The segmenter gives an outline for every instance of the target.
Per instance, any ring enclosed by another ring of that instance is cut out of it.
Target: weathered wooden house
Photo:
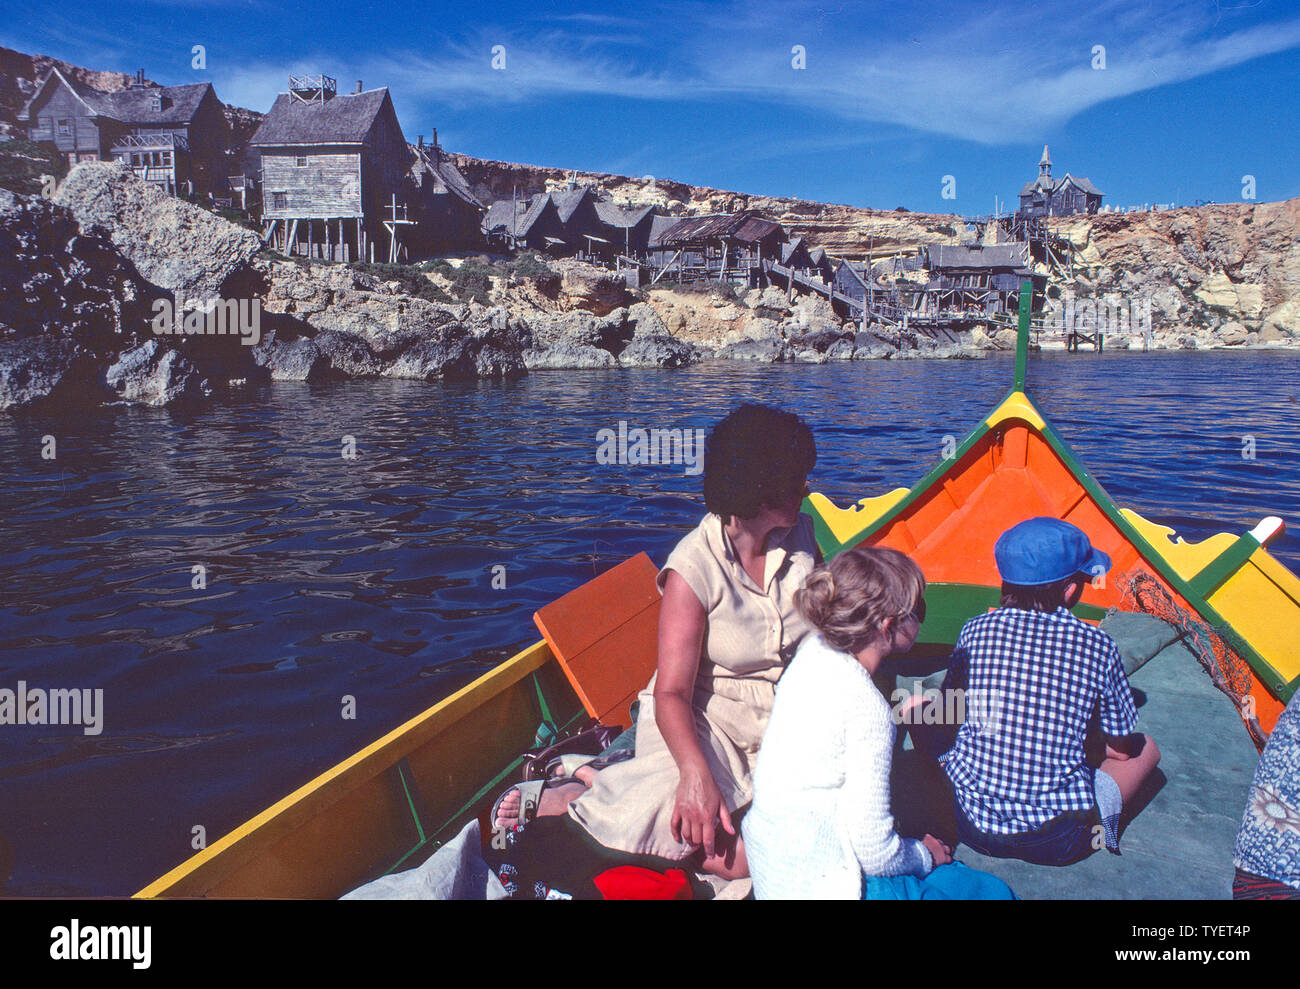
[[[859,303],[866,299],[869,295],[873,297],[881,290],[871,282],[870,266],[865,262],[858,262],[841,259],[835,266],[830,282],[834,291]]]
[[[598,196],[593,188],[571,184],[565,188],[553,190],[550,195],[562,228],[561,236],[565,244],[561,253],[575,254],[581,257],[611,257],[611,240],[606,235],[608,231],[597,213]]]
[[[1100,210],[1103,194],[1087,178],[1076,178],[1068,173],[1061,179],[1052,179],[1051,164],[1048,146],[1045,144],[1039,164],[1039,176],[1024,186],[1019,195],[1020,206],[1017,214],[1023,217],[1050,217],[1071,215],[1077,213],[1095,213]]]
[[[834,279],[836,267],[822,248],[810,248],[804,237],[797,237],[781,246],[780,263],[806,277],[819,278],[829,283]]]
[[[413,243],[425,253],[480,247],[484,240],[481,226],[485,211],[464,177],[438,144],[436,130],[433,135],[433,143],[426,145],[421,134],[410,151],[414,160],[409,173],[411,204],[411,216],[419,222],[412,236]]]
[[[118,160],[130,166],[140,177],[174,194],[196,197],[223,195],[226,187],[226,157],[230,129],[211,82],[177,86],[160,86],[145,80],[143,70],[138,71],[129,89],[107,93],[74,81],[54,67],[18,115],[19,122],[26,125],[29,141],[54,146],[71,166],[83,161]]]
[[[645,255],[649,246],[653,223],[660,210],[657,206],[622,206],[606,201],[598,201],[595,205],[597,217],[603,229],[606,245],[602,251],[602,256],[639,258]]]
[[[683,218],[655,235],[649,246],[651,260],[662,276],[683,282],[705,279],[724,281],[742,281],[754,285],[763,280],[764,261],[779,261],[786,234],[780,224],[753,211]]]
[[[571,253],[559,213],[549,193],[539,193],[532,196],[498,201],[490,206],[483,220],[483,231],[490,241],[509,249],[530,249],[543,252],[553,256]]]
[[[1045,287],[1046,277],[1033,273],[1029,243],[1019,243],[979,247],[936,245],[927,248],[927,264],[932,278],[926,286],[926,308],[934,313],[980,311],[990,315],[1015,312],[1022,280],[1033,281],[1037,294]]]
[[[284,252],[340,260],[403,258],[402,238],[416,221],[409,216],[410,186],[407,179],[411,156],[386,86],[364,92],[359,81],[355,93],[338,94],[335,79],[323,75],[289,76],[289,91],[279,95],[249,143],[261,153],[263,213],[267,236]]]
[[[575,255],[598,263],[611,264],[621,255],[637,256],[645,253],[650,240],[652,222],[658,211],[656,207],[623,207],[600,198],[595,189],[587,186],[570,185],[565,187],[523,198],[497,201],[490,206],[483,220],[483,233],[493,242],[512,249],[527,248],[543,252],[554,257]]]

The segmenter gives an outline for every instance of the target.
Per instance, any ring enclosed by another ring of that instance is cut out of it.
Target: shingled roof
[[[136,126],[182,126],[191,123],[206,93],[213,90],[212,84],[204,82],[177,86],[160,86],[151,84],[114,92],[100,91],[65,75],[54,67],[18,115],[20,121],[30,120],[30,108],[40,97],[52,81],[60,81],[95,115],[109,118],[125,125]],[[161,110],[153,109],[154,95],[161,95]]]
[[[450,194],[475,207],[482,208],[482,203],[475,197],[469,184],[450,159],[445,157],[438,149],[417,149],[412,146],[411,150],[416,158],[411,170],[412,176],[422,187],[425,180],[432,183],[432,192],[436,194]]]
[[[1030,195],[1040,189],[1059,192],[1066,183],[1071,183],[1086,193],[1100,196],[1105,195],[1091,183],[1087,178],[1075,177],[1068,173],[1060,179],[1045,178],[1041,176],[1025,184],[1020,191],[1021,196]]]
[[[494,203],[489,207],[483,222],[483,231],[489,234],[502,234],[515,237],[525,237],[540,218],[552,200],[549,193],[540,193],[529,198],[516,201],[510,200],[501,200]]]
[[[930,269],[954,269],[963,268],[986,269],[1000,268],[1021,269],[1028,263],[1028,244],[1018,243],[980,247],[970,247],[951,245],[931,245],[928,250]]]
[[[391,105],[387,86],[359,93],[337,95],[322,102],[303,102],[286,93],[280,93],[249,143],[254,146],[320,145],[325,144],[359,144],[363,142],[385,104]]]
[[[619,228],[631,228],[636,226],[656,207],[652,206],[631,207],[623,207],[607,201],[596,201],[595,207],[598,218],[606,225]]]
[[[726,238],[747,243],[756,242],[782,229],[781,224],[747,211],[736,214],[722,214],[685,218],[660,234],[657,241],[666,245],[717,238]]]
[[[575,188],[555,190],[550,193],[550,198],[554,202],[561,221],[567,223],[586,197],[592,193],[591,187],[579,187]]]

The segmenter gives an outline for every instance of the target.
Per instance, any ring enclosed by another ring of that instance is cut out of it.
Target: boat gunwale
[[[322,772],[133,894],[133,898],[155,898],[169,895],[169,891],[186,880],[202,880],[204,872],[221,872],[207,887],[236,872],[358,788],[371,781],[489,701],[555,660],[547,642],[539,640],[511,656],[452,694],[440,700]]]

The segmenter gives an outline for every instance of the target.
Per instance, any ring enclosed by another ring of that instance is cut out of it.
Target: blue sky
[[[831,1],[590,4],[536,0],[525,3],[271,3],[260,0],[66,0],[18,6],[3,0],[0,45],[104,69],[145,72],[164,84],[210,79],[222,100],[265,111],[291,71],[321,71],[338,78],[340,89],[389,85],[407,138],[438,129],[443,147],[477,156],[569,168],[663,177],[726,189],[877,207],[977,214],[992,211],[995,195],[1013,204],[1020,185],[1034,176],[1043,143],[1050,143],[1055,173],[1087,176],[1118,206],[1201,200],[1241,202],[1243,175],[1254,175],[1258,201],[1300,197],[1300,4],[1294,0],[1231,0],[1158,3],[1060,0],[1049,3],[859,3]],[[206,46],[206,70],[191,68],[193,45]],[[956,200],[942,198],[945,175],[955,179]],[[494,46],[504,46],[504,69],[492,68]],[[795,68],[794,46],[803,46],[805,68]]]

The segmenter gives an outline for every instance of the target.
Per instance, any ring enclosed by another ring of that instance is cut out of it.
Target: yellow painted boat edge
[[[909,493],[909,488],[898,488],[881,495],[864,497],[848,508],[840,508],[819,492],[812,492],[807,498],[820,517],[838,540],[843,543],[859,532],[869,527],[893,508]]]
[[[1046,427],[1046,422],[1027,395],[1021,391],[1013,391],[985,420],[987,427],[992,428],[1008,420],[1023,420],[1042,433]]]
[[[526,648],[451,695],[422,712],[324,772],[188,859],[135,894],[133,898],[157,898],[183,879],[199,870],[246,839],[274,823],[294,807],[330,788],[356,786],[373,777],[437,733],[478,708],[485,698],[500,693],[552,660],[552,652],[543,640]]]
[[[1230,533],[1218,533],[1198,542],[1190,542],[1181,537],[1170,527],[1150,521],[1131,509],[1121,507],[1120,512],[1148,543],[1174,570],[1183,580],[1190,580],[1224,551],[1237,542],[1238,536]]]

